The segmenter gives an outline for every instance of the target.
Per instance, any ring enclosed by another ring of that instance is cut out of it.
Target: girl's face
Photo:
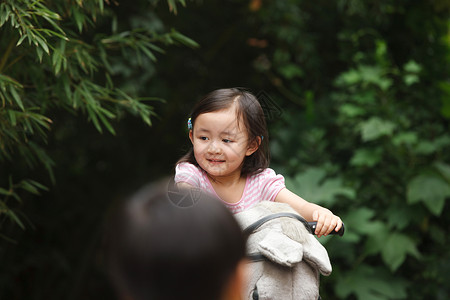
[[[243,122],[239,122],[240,126],[238,126],[237,117],[234,104],[230,108],[214,112],[200,114],[195,120],[195,127],[190,131],[189,136],[193,145],[195,159],[202,169],[206,171],[210,177],[224,177],[236,175],[240,177],[241,168],[245,157],[250,155],[256,151],[259,145],[255,142],[250,146],[248,142],[248,135],[244,127]]]

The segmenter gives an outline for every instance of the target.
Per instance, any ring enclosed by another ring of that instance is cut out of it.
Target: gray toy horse
[[[326,250],[318,241],[305,227],[303,223],[293,217],[279,217],[268,221],[253,228],[253,232],[249,237],[247,245],[247,251],[252,261],[249,266],[248,278],[243,299],[256,300],[265,300],[308,299],[315,300],[320,299],[319,292],[319,281],[320,274],[327,276],[332,272],[331,264]],[[250,209],[235,215],[238,221],[243,229],[255,224],[259,220],[270,215],[280,213],[288,213],[298,215],[289,205],[274,202],[264,201]]]

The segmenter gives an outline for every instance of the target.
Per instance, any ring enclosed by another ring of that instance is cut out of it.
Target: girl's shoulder
[[[279,177],[284,177],[280,174],[277,174],[273,169],[269,168],[264,168],[257,173],[253,175],[250,176],[250,178],[259,179],[267,179]]]
[[[176,173],[181,172],[200,173],[202,173],[202,169],[198,166],[194,164],[186,162],[182,162],[182,163],[177,164],[175,169],[176,171]]]

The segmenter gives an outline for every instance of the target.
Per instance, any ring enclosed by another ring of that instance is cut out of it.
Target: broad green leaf
[[[438,147],[436,148],[440,150],[444,148],[444,151],[446,147],[450,146],[450,136],[449,134],[445,134],[440,136],[434,140],[434,144]]]
[[[325,179],[326,173],[323,169],[317,168],[311,168],[293,178],[286,178],[286,184],[292,191],[311,202],[320,204],[333,205],[337,200],[337,195],[343,195],[350,199],[354,199],[355,195],[355,191],[354,190],[343,185],[342,179],[338,178],[329,178]]]
[[[368,235],[365,245],[365,254],[368,255],[375,255],[381,253],[382,250],[389,232],[389,228],[388,227],[385,223],[381,222],[375,222],[375,224],[372,223],[370,230],[368,230],[372,232]]]
[[[418,138],[417,133],[411,131],[409,132],[402,132],[395,135],[392,139],[392,143],[397,146],[399,146],[403,144],[405,145],[409,145],[416,144],[418,140]]]
[[[381,119],[377,117],[373,117],[368,120],[360,123],[359,126],[361,132],[362,140],[365,142],[374,140],[384,135],[391,136],[396,126],[393,122]]]
[[[408,74],[404,75],[403,79],[406,85],[409,86],[415,83],[419,82],[419,76],[418,76],[414,74]]]
[[[429,154],[433,153],[438,150],[438,146],[433,143],[428,141],[419,141],[419,142],[415,148],[414,147],[414,152],[418,154],[428,155]]]
[[[344,104],[339,107],[340,113],[346,117],[350,117],[350,118],[363,115],[367,112],[362,108],[358,106],[350,104]]]
[[[413,223],[420,218],[417,214],[418,211],[412,207],[408,205],[404,205],[404,202],[389,205],[384,214],[384,218],[387,219],[387,223],[390,228],[395,228],[399,230],[405,229],[409,224]]]
[[[408,203],[413,204],[418,202],[422,202],[428,209],[432,213],[436,216],[441,215],[446,199],[450,197],[450,184],[440,177],[435,174],[431,173],[432,174],[421,174],[413,178],[409,183],[407,187],[407,197]]]
[[[403,299],[407,297],[406,288],[407,290],[407,284],[401,279],[397,278],[381,269],[365,265],[361,265],[346,274],[342,275],[335,286],[335,291],[337,296],[342,299],[348,299],[353,294],[359,300],[374,300]]]
[[[392,272],[396,271],[403,263],[406,258],[406,255],[409,254],[419,259],[421,256],[417,249],[416,244],[412,239],[401,233],[397,233],[395,232],[390,234],[384,242],[383,247],[381,252],[383,260],[388,267],[390,268]]]
[[[379,66],[374,66],[363,65],[359,66],[358,71],[360,74],[362,82],[374,84],[378,86],[383,90],[387,90],[392,84],[392,80],[386,77],[385,77],[383,69]]]
[[[382,149],[380,148],[375,148],[367,149],[361,148],[363,149],[358,149],[353,156],[350,162],[351,165],[355,166],[372,167],[379,163],[381,161],[382,155]]]
[[[437,161],[439,162],[434,163],[434,167],[436,168],[440,175],[442,175],[449,184],[450,182],[450,165],[447,164],[441,161]]]
[[[421,71],[422,67],[413,60],[408,61],[404,66],[405,67],[403,67],[406,72],[415,73],[417,73]]]
[[[375,211],[368,208],[358,208],[352,210],[345,215],[344,215],[342,219],[345,223],[347,227],[351,228],[352,231],[357,232],[361,234],[369,234],[373,233],[377,231],[379,226],[377,223],[379,221],[374,221],[370,220],[375,216]]]
[[[446,81],[441,81],[439,85],[442,94],[441,99],[442,104],[441,105],[441,109],[440,111],[442,116],[448,119],[450,118],[450,83]]]
[[[341,74],[338,78],[336,82],[336,83],[338,86],[342,86],[353,85],[359,82],[360,82],[361,78],[360,74],[358,71],[351,69],[353,70],[350,70]]]
[[[287,79],[302,77],[304,73],[302,69],[298,66],[294,64],[286,64],[278,68],[278,72]]]

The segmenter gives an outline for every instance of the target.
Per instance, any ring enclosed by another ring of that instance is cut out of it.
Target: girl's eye
[[[223,139],[222,141],[225,143],[231,143],[232,141],[228,139]]]
[[[200,139],[203,140],[208,140],[208,138],[204,136],[201,136]]]

